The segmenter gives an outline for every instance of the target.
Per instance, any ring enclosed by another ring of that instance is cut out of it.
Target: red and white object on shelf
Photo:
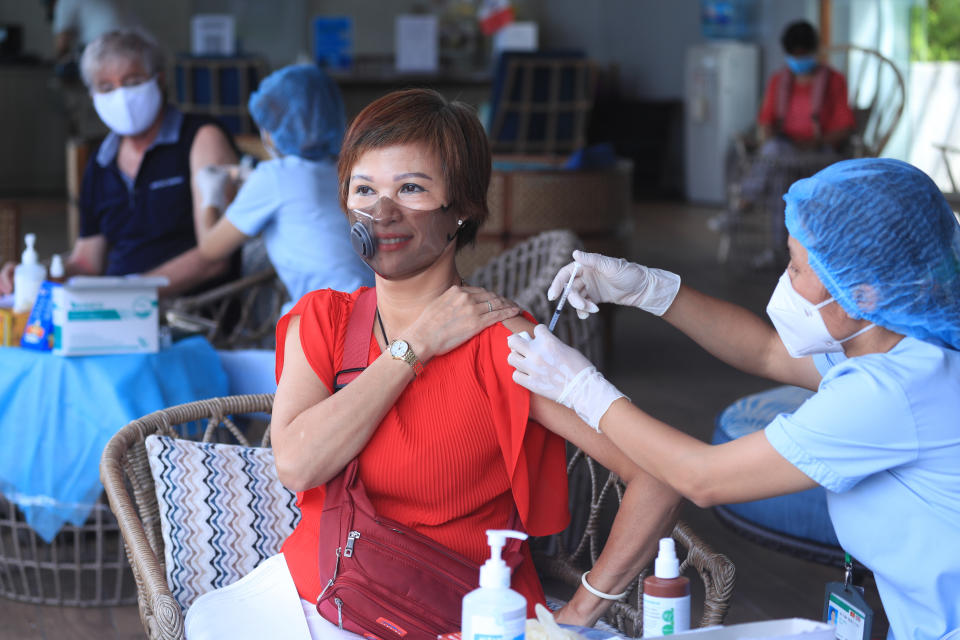
[[[482,0],[478,12],[478,18],[481,30],[485,35],[490,36],[509,24],[514,21],[514,10],[510,0]]]

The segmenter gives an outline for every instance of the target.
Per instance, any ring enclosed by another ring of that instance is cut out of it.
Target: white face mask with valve
[[[843,350],[842,344],[875,327],[872,323],[844,339],[836,339],[830,334],[820,313],[821,308],[834,301],[833,297],[817,304],[809,302],[794,289],[786,271],[781,276],[766,309],[781,340],[792,357],[799,358],[820,353],[839,352]]]
[[[134,135],[144,132],[155,120],[163,102],[162,92],[155,77],[140,84],[127,87],[119,87],[108,92],[92,92],[92,98],[95,109],[99,117],[111,130],[119,135]]]

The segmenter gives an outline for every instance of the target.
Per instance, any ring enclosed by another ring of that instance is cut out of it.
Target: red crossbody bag
[[[405,525],[379,516],[370,502],[359,475],[359,460],[355,458],[327,484],[319,531],[318,571],[324,587],[317,601],[317,609],[324,618],[342,628],[375,640],[435,640],[439,634],[460,630],[462,597],[478,586],[479,565]],[[369,344],[376,307],[376,291],[372,288],[358,296],[347,329],[342,369],[335,376],[334,386],[336,392],[357,376],[368,364]],[[512,540],[504,550],[504,559],[514,568],[523,558],[518,540]],[[519,526],[519,516],[515,513],[511,527]]]

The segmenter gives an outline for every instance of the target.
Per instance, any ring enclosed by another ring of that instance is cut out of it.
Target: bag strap
[[[814,78],[811,90],[811,114],[815,123],[819,125],[823,109],[830,76],[829,70],[826,65],[821,64],[818,68]]]
[[[782,123],[786,115],[793,86],[793,76],[789,69],[784,68],[777,73],[778,81],[777,92],[775,106],[775,119],[778,129],[782,129]]]
[[[338,391],[358,376],[368,366],[369,356],[369,343],[377,307],[376,288],[369,288],[358,296],[349,319],[346,332],[343,358],[341,364],[341,369],[337,371],[334,377],[334,392]]]
[[[824,64],[820,64],[815,73],[811,86],[811,117],[816,128],[820,126],[820,120],[825,103],[825,99],[830,77],[830,69]],[[777,89],[775,116],[778,130],[782,128],[782,124],[788,110],[794,82],[793,76],[787,68],[777,73],[780,77]]]

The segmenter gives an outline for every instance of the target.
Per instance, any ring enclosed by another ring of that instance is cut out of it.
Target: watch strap
[[[412,367],[415,375],[418,376],[422,373],[424,368],[422,363],[416,355],[409,343],[404,340],[403,341],[407,346],[407,352],[401,357],[392,356],[396,359],[401,360]],[[397,338],[394,342],[401,340]]]

